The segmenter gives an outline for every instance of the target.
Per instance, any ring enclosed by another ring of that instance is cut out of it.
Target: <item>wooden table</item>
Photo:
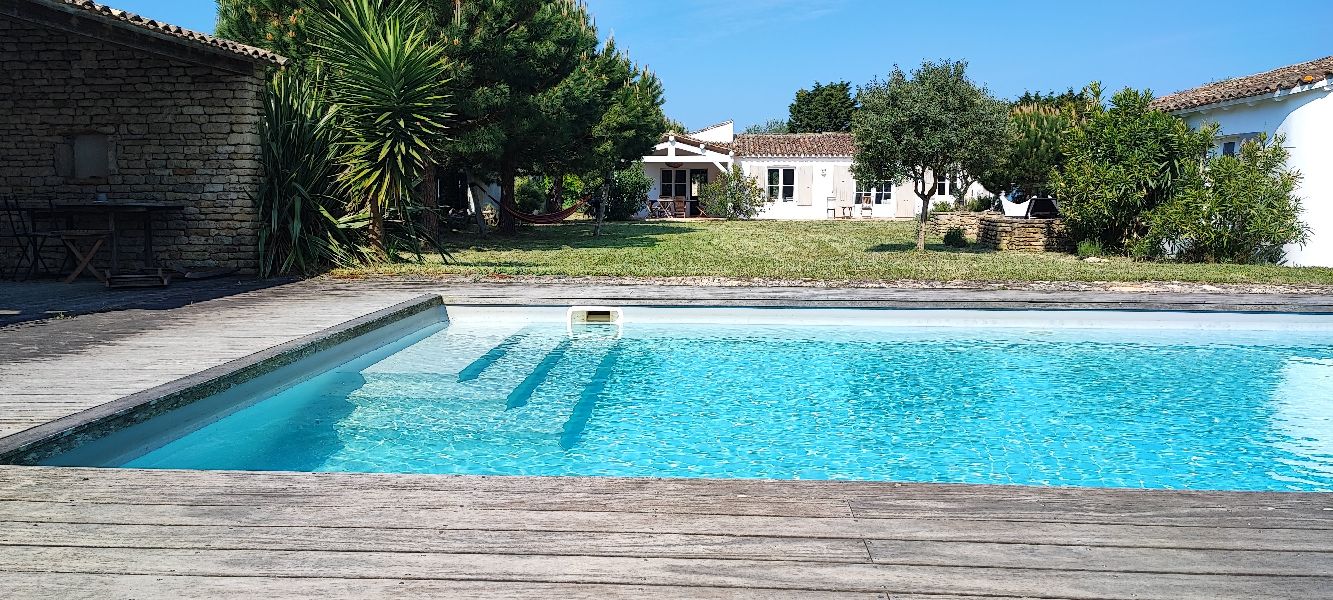
[[[153,248],[153,213],[183,210],[182,205],[135,201],[119,202],[83,202],[54,204],[49,208],[35,210],[39,213],[48,214],[54,217],[69,217],[77,215],[105,215],[111,243],[111,267],[107,274],[114,275],[119,271],[119,220],[128,215],[142,216],[144,264],[145,270],[153,270],[157,268],[156,260]]]

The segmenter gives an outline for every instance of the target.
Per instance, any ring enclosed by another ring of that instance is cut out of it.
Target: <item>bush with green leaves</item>
[[[624,169],[614,172],[610,183],[609,194],[605,215],[606,220],[617,221],[628,220],[641,211],[647,205],[649,193],[654,184],[653,180],[646,174],[641,163],[634,163]]]
[[[965,202],[964,206],[966,211],[973,212],[984,212],[996,209],[1000,201],[999,197],[995,195],[979,195],[968,198]]]
[[[703,185],[700,191],[700,203],[707,216],[730,219],[750,219],[756,216],[765,203],[765,195],[753,178],[746,176],[739,166],[733,165],[729,172],[723,172],[717,180]]]
[[[943,237],[943,243],[947,246],[955,248],[965,248],[970,245],[964,230],[960,227],[950,227],[945,233]]]
[[[1010,115],[1012,126],[1007,142],[996,149],[999,159],[994,167],[981,175],[980,181],[986,189],[1013,194],[1020,197],[1042,196],[1048,194],[1052,175],[1064,163],[1064,154],[1061,147],[1075,121],[1072,109],[1050,104],[1019,104],[1012,109]]]
[[[1211,158],[1205,167],[1201,184],[1186,189],[1150,214],[1151,229],[1143,243],[1141,252],[1150,256],[1169,253],[1177,259],[1191,262],[1254,263],[1281,263],[1284,244],[1305,243],[1309,230],[1299,219],[1301,200],[1294,194],[1301,175],[1285,166],[1288,156],[1281,135],[1270,142],[1262,135],[1257,139],[1243,143],[1235,156],[1222,155]]]
[[[955,202],[950,200],[939,200],[932,203],[930,210],[931,213],[948,213],[957,211],[957,206]]]
[[[337,184],[339,130],[319,72],[312,72],[301,78],[288,69],[276,73],[266,87],[263,116],[260,122],[261,159],[265,175],[254,201],[260,218],[258,238],[260,276],[292,273],[312,274],[330,265],[345,266],[356,261],[352,241],[365,222],[356,215],[346,216],[343,211],[347,202]]]
[[[1211,147],[1215,126],[1192,130],[1179,118],[1149,107],[1152,97],[1149,92],[1126,88],[1113,96],[1109,109],[1093,108],[1082,126],[1073,129],[1062,145],[1066,164],[1052,176],[1052,189],[1061,201],[1060,208],[1072,237],[1100,241],[1108,251],[1123,251],[1136,246],[1148,233],[1150,226],[1148,215],[1183,191],[1200,185],[1202,160]]]
[[[1076,251],[1077,256],[1081,258],[1095,257],[1099,257],[1104,254],[1104,250],[1100,242],[1096,240],[1083,240],[1078,243]]]

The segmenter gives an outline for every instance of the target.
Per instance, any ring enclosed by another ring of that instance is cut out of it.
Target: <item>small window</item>
[[[110,171],[107,135],[94,133],[75,135],[72,140],[72,176],[76,179],[87,179],[108,178]]]
[[[941,175],[936,176],[935,195],[943,196],[950,195],[954,187],[954,182],[945,176]]]
[[[891,203],[893,199],[893,192],[894,184],[890,181],[877,181],[865,183],[857,182],[857,197],[863,201],[873,202],[875,204],[882,204]]]
[[[688,171],[683,169],[663,169],[661,172],[661,185],[660,196],[680,198],[686,197],[688,192]]]
[[[1235,156],[1236,152],[1237,144],[1235,141],[1227,141],[1222,146],[1222,154],[1225,156]]]
[[[771,202],[779,199],[784,202],[794,200],[795,194],[795,168],[770,168],[768,171],[768,196]]]

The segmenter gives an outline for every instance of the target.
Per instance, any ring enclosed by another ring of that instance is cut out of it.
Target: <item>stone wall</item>
[[[234,267],[250,273],[257,267],[257,217],[252,198],[260,183],[258,124],[262,116],[263,66],[248,63],[244,73],[172,58],[174,42],[150,40],[164,45],[160,53],[129,47],[0,15],[0,175],[0,194],[13,194],[25,205],[90,200],[102,192],[112,201],[151,201],[185,206],[184,210],[160,214],[155,222],[154,247],[160,265],[182,268]],[[100,134],[106,137],[109,171],[106,176],[78,178],[70,171],[72,137],[83,134]],[[139,222],[127,222],[120,242],[122,267],[138,266],[142,247]],[[0,261],[15,259],[13,247],[0,250]],[[105,266],[110,252],[101,252],[99,262]],[[76,226],[105,226],[100,220]]]
[[[1068,237],[1063,219],[1029,219],[1006,217],[1002,215],[986,214],[980,218],[978,244],[998,250],[1009,250],[1027,252],[1064,252],[1071,251],[1073,247]]]
[[[929,220],[929,232],[938,236],[942,236],[949,230],[955,227],[962,228],[967,237],[973,240],[979,239],[979,222],[984,213],[958,211],[960,212],[944,212],[932,213]]]

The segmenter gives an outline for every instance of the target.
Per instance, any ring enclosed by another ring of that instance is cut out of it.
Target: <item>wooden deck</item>
[[[112,470],[0,466],[0,598],[366,597],[597,598],[841,598],[937,600],[990,597],[1079,598],[1333,598],[1333,494],[1256,494],[873,483],[491,477]],[[130,310],[0,328],[0,435],[5,435],[279,344],[432,290],[451,302],[563,303],[591,301],[896,306],[925,302],[969,308],[1042,307],[1054,302],[1103,307],[1330,311],[1330,297],[1250,297],[940,291],[702,288],[647,286],[374,284],[305,282],[163,310]]]
[[[852,598],[1025,597],[1056,598],[1328,598],[1333,584],[1333,496],[1315,494],[1248,494],[861,483],[203,472],[0,467],[0,588],[6,597],[322,596],[355,598],[405,594],[491,597]]]

